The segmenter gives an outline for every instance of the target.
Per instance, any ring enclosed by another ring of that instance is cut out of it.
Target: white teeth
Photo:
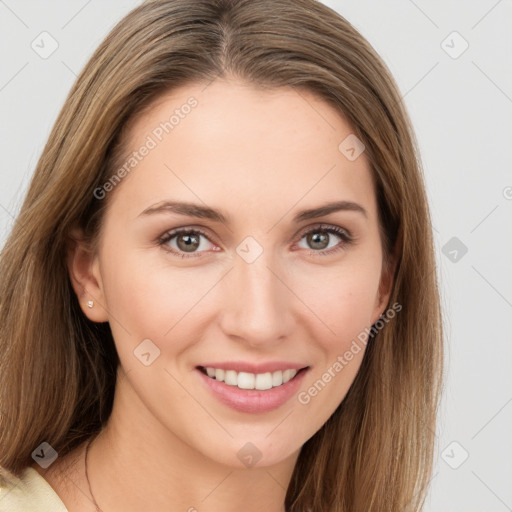
[[[244,372],[240,372],[236,378],[237,373],[233,371],[235,378],[234,383],[228,382],[224,383],[236,386],[242,389],[255,389],[255,374]]]
[[[237,384],[237,372],[232,370],[226,370],[224,376],[224,382],[229,385],[236,386]]]
[[[268,372],[260,374],[256,374],[247,372],[237,372],[233,370],[228,370],[218,369],[211,367],[207,367],[206,370],[208,376],[220,381],[224,381],[227,385],[239,387],[241,389],[248,389],[265,390],[282,385],[289,381],[297,374],[297,370],[293,369],[289,369],[282,371]]]
[[[285,383],[289,381],[290,379],[294,377],[297,372],[295,371],[297,370],[288,369],[283,372],[283,383]]]
[[[272,383],[273,387],[281,385],[283,382],[283,372],[281,371],[275,371],[277,372],[273,372]]]
[[[256,374],[256,376],[255,389],[260,390],[264,390],[272,388],[272,373],[268,372],[267,373],[261,374]]]

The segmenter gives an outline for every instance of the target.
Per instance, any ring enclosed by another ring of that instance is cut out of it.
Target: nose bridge
[[[235,335],[244,339],[249,343],[254,344],[274,341],[286,334],[287,330],[290,326],[290,293],[278,277],[280,273],[270,250],[264,250],[252,261],[247,255],[257,248],[249,246],[249,251],[245,253],[240,253],[240,248],[245,248],[242,243],[238,251],[242,256],[237,255],[233,270],[230,274],[227,284],[228,288],[227,294],[229,298],[225,304],[224,317],[224,328],[227,334]]]

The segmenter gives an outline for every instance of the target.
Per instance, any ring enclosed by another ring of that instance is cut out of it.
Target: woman
[[[421,511],[431,473],[435,423],[442,376],[442,329],[429,210],[413,132],[396,85],[375,51],[347,21],[322,4],[310,1],[226,0],[186,1],[154,0],[135,8],[109,34],[79,76],[55,124],[1,258],[0,287],[1,362],[0,375],[2,492],[0,510],[123,510],[364,511]]]

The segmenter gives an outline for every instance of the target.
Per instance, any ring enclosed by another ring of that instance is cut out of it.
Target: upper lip
[[[212,362],[203,364],[199,366],[205,368],[212,367],[218,369],[229,370],[233,370],[237,372],[243,372],[259,374],[268,372],[283,371],[289,369],[294,369],[298,371],[309,366],[301,363],[281,361],[273,361],[256,364],[242,361],[225,361],[223,362]]]

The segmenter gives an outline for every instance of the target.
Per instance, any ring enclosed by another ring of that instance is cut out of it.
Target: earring
[[[93,307],[94,303],[92,300],[89,300],[87,303],[88,307],[91,308]]]

